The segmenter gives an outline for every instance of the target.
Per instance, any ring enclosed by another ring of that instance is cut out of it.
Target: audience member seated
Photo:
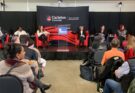
[[[103,41],[104,36],[103,38],[101,34],[96,34],[93,41],[92,46],[93,49],[99,49],[103,50],[101,49],[106,50],[107,48],[105,40],[104,42],[105,38]]]
[[[84,26],[79,26],[78,36],[79,42],[79,46],[84,46],[84,41],[86,38],[86,32],[84,28]]]
[[[22,37],[20,38],[21,40],[20,44],[24,45],[24,48],[26,52],[25,55],[25,61],[27,61],[30,65],[33,69],[34,67],[33,71],[34,70],[36,76],[38,73],[38,62],[37,64],[38,60],[38,55],[36,51],[28,47],[30,38],[28,37],[26,38]],[[23,60],[24,60],[24,59],[23,58]]]
[[[44,75],[44,69],[46,65],[46,60],[45,59],[41,57],[41,55],[40,51],[36,48],[34,46],[34,41],[31,39],[29,39],[29,43],[28,46],[29,48],[34,50],[34,52],[35,50],[38,56],[38,62],[37,60],[39,67],[40,70],[41,68],[42,72],[42,76],[41,75],[37,76],[40,78],[43,77]]]
[[[94,40],[94,34],[91,33],[89,37],[88,42],[89,45],[87,46],[91,47]]]
[[[135,93],[135,77],[131,82],[129,88],[128,87],[128,92],[126,93]]]
[[[117,38],[116,32],[115,34],[112,30],[108,30],[107,39],[106,37],[107,48],[110,49],[111,45],[110,47],[110,42],[114,39],[112,38]]]
[[[44,90],[49,89],[51,86],[51,84],[46,85],[48,84],[44,84],[40,81],[39,81],[37,76],[38,74],[39,67],[38,66],[38,62],[37,64],[38,60],[38,55],[36,51],[28,47],[29,43],[29,38],[30,40],[29,36],[28,38],[21,39],[24,41],[19,42],[23,45],[26,45],[24,47],[26,52],[25,55],[25,59],[22,60],[26,62],[31,66],[31,67],[35,76],[35,80],[34,84],[39,88],[40,88],[41,92],[44,93]]]
[[[135,47],[135,36],[133,35],[128,35],[127,44],[125,52],[125,60],[129,60],[127,59],[135,57],[135,51],[134,53]]]
[[[48,31],[44,30],[43,26],[39,26],[38,30],[37,31],[38,39],[42,41],[43,45],[45,46],[46,43],[48,43],[47,40],[48,36],[50,33]]]
[[[135,58],[133,58],[135,57],[131,58],[124,62],[118,69],[113,72],[115,74],[116,78],[108,79],[106,80],[104,88],[104,93],[113,93],[111,92],[120,93],[134,93],[133,91],[135,90],[134,83],[133,85],[135,74],[135,65],[134,61],[135,63]]]
[[[14,36],[12,38],[12,42],[16,43],[20,43],[20,36],[23,35],[28,35],[25,30],[24,31],[22,27],[18,27],[17,31],[15,33],[14,31]]]
[[[106,61],[110,58],[114,56],[118,56],[122,58],[124,61],[125,59],[124,53],[119,50],[118,49],[119,45],[120,47],[120,41],[117,39],[113,39],[111,43],[111,48],[112,46],[111,50],[106,51],[104,54],[102,59],[101,64],[104,65]]]
[[[94,49],[98,49],[98,48],[100,44],[100,40],[101,40],[98,34],[97,33],[94,37],[94,39],[92,45],[93,50]]]
[[[105,82],[104,89],[104,93],[114,93],[112,92],[117,93],[127,93],[128,89],[129,86],[131,81],[133,80],[133,76],[130,71],[130,68],[128,62],[124,62],[120,67],[113,72],[111,73],[115,73],[114,74],[116,78],[115,80],[115,78],[109,79],[108,78]]]
[[[22,61],[21,61],[24,57],[25,56],[25,52],[23,46],[22,46],[18,44],[12,44],[10,45],[9,45],[5,48],[7,48],[7,57],[8,55],[7,59],[4,60],[0,62],[0,67],[1,65],[0,71],[0,75],[7,73],[7,72],[10,68],[16,64],[16,66],[13,70],[12,68],[12,71],[9,73],[12,74],[18,77],[22,81],[24,90],[24,93],[33,93],[32,89],[29,87],[29,82],[33,82],[34,80],[34,76],[32,71],[29,65],[26,63]]]

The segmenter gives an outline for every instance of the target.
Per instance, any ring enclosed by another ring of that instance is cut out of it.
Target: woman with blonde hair
[[[135,57],[135,36],[133,35],[128,35],[127,40],[127,47],[126,45],[127,50],[125,52],[125,60],[129,60],[127,59]]]

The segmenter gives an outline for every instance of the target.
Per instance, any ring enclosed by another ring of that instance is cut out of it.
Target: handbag
[[[80,77],[81,77],[86,80],[91,81],[93,80],[93,74],[92,67],[90,66],[86,66],[80,65]]]

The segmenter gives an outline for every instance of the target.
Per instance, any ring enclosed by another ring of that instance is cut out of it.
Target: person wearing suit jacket
[[[86,32],[84,28],[84,26],[79,26],[78,36],[79,42],[79,46],[84,46],[84,41],[86,38]]]

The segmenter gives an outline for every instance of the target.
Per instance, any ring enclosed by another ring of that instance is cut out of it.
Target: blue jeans
[[[104,93],[110,93],[114,92],[117,93],[123,93],[123,91],[120,83],[116,81],[111,79],[107,79],[105,82],[104,91]]]

